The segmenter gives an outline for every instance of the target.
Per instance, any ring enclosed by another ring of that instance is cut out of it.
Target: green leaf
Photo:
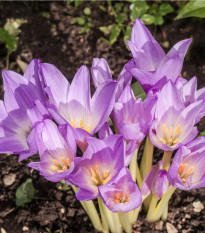
[[[126,18],[126,14],[125,13],[121,13],[120,15],[116,17],[116,21],[118,24],[122,24],[125,20]]]
[[[204,131],[202,132],[197,136],[205,136],[205,131]]]
[[[116,42],[119,36],[121,31],[121,27],[118,25],[116,25],[114,26],[109,38],[109,42],[111,46]]]
[[[100,31],[101,31],[106,35],[108,36],[111,32],[113,28],[115,25],[116,24],[112,24],[108,26],[99,27]]]
[[[172,6],[168,3],[163,3],[161,4],[160,5],[159,10],[159,14],[163,16],[167,15],[168,14],[173,12],[174,10]]]
[[[196,17],[205,18],[205,1],[197,0],[193,1],[191,1],[186,4],[179,13],[175,19],[176,20],[189,17]]]
[[[78,18],[74,18],[71,22],[72,23],[76,23],[81,26],[85,25],[85,21],[84,17],[76,17]]]
[[[157,15],[153,17],[156,18],[154,20],[154,24],[157,25],[162,25],[164,22],[163,17],[161,15]]]
[[[136,99],[141,98],[143,99],[141,100],[145,100],[146,96],[146,94],[143,89],[139,83],[139,81],[138,83],[137,81],[133,83],[132,86],[131,85],[133,91],[136,98]]]
[[[84,0],[75,0],[74,3],[75,8],[78,8],[80,6],[83,1]]]
[[[20,185],[16,191],[15,195],[16,199],[16,206],[21,206],[32,201],[35,192],[34,187],[32,183],[32,179],[30,178],[28,178],[25,182]]]
[[[91,23],[87,23],[82,29],[81,27],[80,34],[87,33],[90,29],[92,26],[92,24]]]
[[[142,0],[140,1],[135,1],[132,6],[133,6],[131,11],[130,18],[134,23],[135,19],[140,17],[144,14],[146,13],[149,8],[149,7],[146,2],[147,1]]]
[[[90,16],[91,15],[91,11],[90,8],[86,7],[86,9],[85,7],[83,11],[85,15]]]
[[[155,17],[153,15],[145,14],[141,17],[141,20],[145,23],[143,24],[149,25],[153,24],[155,21]]]
[[[121,3],[117,3],[114,5],[116,13],[119,13],[122,9],[122,8],[124,5],[122,2]]]
[[[15,37],[9,34],[4,28],[0,28],[0,40],[4,42],[6,44],[6,48],[11,51],[15,51],[17,49],[17,45],[18,41]]]
[[[124,41],[126,44],[126,41],[130,40],[131,36],[132,27],[131,26],[127,26],[126,29],[126,31],[124,35]]]

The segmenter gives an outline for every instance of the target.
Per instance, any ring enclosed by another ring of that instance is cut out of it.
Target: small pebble
[[[168,233],[178,233],[178,231],[171,223],[167,222],[166,224],[166,228]]]
[[[13,184],[15,182],[16,178],[16,174],[11,173],[7,175],[6,174],[3,178],[3,181],[5,186],[9,186]]]
[[[61,208],[60,211],[63,215],[65,213],[65,209],[63,208]]]
[[[3,228],[1,228],[1,233],[7,233],[5,229]]]
[[[192,204],[194,208],[194,212],[200,212],[204,209],[204,205],[199,201],[195,201],[197,202],[193,202]]]
[[[163,223],[165,222],[162,221],[160,221],[156,223],[155,228],[157,230],[162,230],[163,228]]]
[[[30,229],[26,226],[23,226],[22,230],[24,231],[28,231]]]

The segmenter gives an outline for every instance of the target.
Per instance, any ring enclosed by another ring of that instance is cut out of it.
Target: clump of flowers
[[[23,76],[11,71],[3,71],[4,91],[4,101],[0,101],[0,153],[20,154],[19,161],[38,153],[40,160],[31,162],[28,166],[34,168],[46,179],[53,182],[66,181],[76,193],[76,197],[81,203],[96,229],[103,232],[131,232],[132,224],[136,221],[143,204],[147,214],[147,221],[152,222],[162,219],[166,220],[169,200],[176,189],[189,190],[205,186],[205,173],[203,167],[205,163],[205,137],[195,137],[199,134],[196,125],[205,114],[205,87],[197,91],[195,76],[189,81],[180,76],[184,58],[192,39],[187,39],[179,42],[166,54],[144,25],[140,19],[136,19],[132,30],[131,41],[127,42],[133,58],[125,64],[117,80],[113,80],[109,67],[105,59],[94,58],[91,70],[92,78],[96,90],[92,97],[90,90],[90,72],[86,66],[81,66],[70,84],[62,74],[54,65],[43,63],[36,59],[31,62]],[[140,83],[147,95],[143,102],[141,98],[136,99],[131,86],[131,82],[133,77]],[[157,164],[153,164],[153,150],[154,146],[164,151],[164,155]],[[137,162],[138,151],[145,137],[146,141],[140,167]],[[100,213],[98,213],[92,200],[98,199]]]

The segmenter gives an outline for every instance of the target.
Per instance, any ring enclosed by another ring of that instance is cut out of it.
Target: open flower
[[[50,64],[41,64],[41,72],[46,84],[46,91],[49,97],[49,102],[51,107],[50,112],[54,118],[59,124],[63,124],[68,123],[75,129],[75,137],[77,142],[84,143],[84,139],[88,136],[90,136],[97,132],[107,119],[111,112],[113,107],[115,98],[115,94],[116,82],[109,81],[98,87],[92,98],[90,92],[90,76],[88,68],[85,66],[81,66],[81,67],[76,74],[71,84],[68,83],[66,79],[56,67]],[[81,144],[81,148],[84,146]]]
[[[130,173],[128,168],[122,168],[118,175],[107,185],[103,185],[99,187],[99,190],[100,196],[107,207],[113,212],[128,212],[137,208],[141,205],[142,201],[141,194],[136,184],[133,180]]]
[[[185,146],[181,147],[177,152],[174,157],[172,163],[168,172],[168,178],[171,184],[175,187],[184,190],[189,190],[198,188],[203,187],[205,187],[205,172],[204,168],[205,160],[205,137],[199,137],[194,140]]]
[[[168,81],[161,90],[157,94],[158,99],[156,105],[155,119],[152,124],[149,132],[150,138],[153,144],[157,147],[163,150],[168,151],[172,151],[186,144],[192,140],[197,136],[198,132],[197,128],[193,126],[196,124],[198,115],[201,110],[203,106],[203,100],[200,100],[193,103],[186,107],[185,107],[183,102],[182,97],[179,93],[177,87],[170,81]]]
[[[144,25],[140,19],[136,19],[135,23],[132,29],[131,37],[131,41],[128,41],[127,43],[132,53],[133,59],[128,62],[125,67],[139,82],[146,92],[147,92],[152,88],[157,85],[159,88],[169,80],[172,80],[172,82],[175,82],[181,71],[183,63],[184,58],[187,51],[191,42],[191,39],[188,39],[181,41],[174,45],[172,49],[166,55],[161,47],[153,37],[149,31]]]
[[[34,134],[27,112],[30,109],[35,108],[36,104],[34,103],[39,100],[41,103],[46,105],[46,96],[42,88],[42,84],[38,75],[40,61],[36,59],[30,63],[23,76],[20,75],[12,71],[3,71],[2,73],[4,84],[4,102],[0,100],[0,147],[1,153],[20,154],[19,160],[24,159],[34,154],[38,151],[34,138]]]
[[[76,167],[72,175],[68,179],[68,181],[78,187],[80,187],[76,195],[78,200],[85,201],[97,198],[99,195],[99,187],[107,184],[112,181],[112,180],[119,172],[124,166],[124,147],[123,140],[122,136],[116,135],[111,135],[105,139],[101,140],[94,138],[86,138],[88,146],[82,158],[78,159],[78,162],[76,163]]]
[[[28,166],[33,168],[39,171],[42,176],[49,180],[53,182],[57,182],[62,180],[69,176],[69,174],[73,171],[74,167],[74,159],[76,152],[76,144],[73,138],[72,131],[66,126],[61,126],[59,129],[55,124],[55,123],[48,119],[40,123],[35,126],[35,134],[36,142],[38,146],[40,157],[40,162],[33,162],[28,164]]]

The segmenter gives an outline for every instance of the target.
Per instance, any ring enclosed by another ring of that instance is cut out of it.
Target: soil
[[[15,60],[19,55],[23,61],[28,63],[34,58],[38,58],[43,62],[51,63],[58,67],[70,82],[78,68],[83,64],[91,66],[93,57],[104,57],[107,61],[116,79],[123,66],[130,58],[129,53],[124,44],[122,36],[116,44],[111,47],[99,38],[104,35],[99,31],[98,27],[108,25],[113,21],[112,17],[102,12],[96,5],[89,2],[85,2],[76,10],[72,5],[68,5],[64,2],[41,2],[1,2],[0,9],[0,26],[4,25],[7,18],[24,18],[28,22],[20,27],[22,31],[19,37],[19,45],[17,51],[11,54],[10,60],[11,64],[10,69],[20,72]],[[28,161],[18,163],[18,155],[0,155],[0,226],[1,232],[16,233],[72,232],[96,232],[80,204],[75,198],[72,189],[64,191],[60,190],[60,184],[47,181],[36,172],[26,166]],[[205,23],[205,19],[186,19],[173,22],[174,14],[165,18],[165,23],[161,26],[157,28],[156,38],[158,42],[162,43],[168,40],[169,46],[164,50],[168,51],[177,41],[187,38],[193,37],[193,43],[186,57],[182,73],[182,75],[188,79],[195,75],[198,77],[198,88],[205,87],[205,35],[204,31]],[[205,187],[197,190],[193,190],[188,192],[177,190],[170,201],[170,207],[167,222],[159,222],[150,224],[145,221],[145,214],[142,210],[132,232],[180,232],[184,233],[193,232],[205,232],[205,209],[195,213],[192,202],[199,201],[205,206]],[[17,208],[15,205],[15,190],[28,178],[32,178],[35,189],[35,197],[32,202]],[[78,15],[85,6],[90,6],[93,13],[91,17],[93,26],[88,34],[79,34],[80,27],[70,23],[74,17]],[[5,66],[6,49],[3,44],[0,44],[0,68],[4,70]],[[15,180],[11,185],[5,186],[3,180],[7,174],[13,174]],[[202,119],[198,126],[200,131],[205,130],[205,119]],[[162,155],[157,150],[155,156]],[[149,29],[153,32],[154,28],[150,25]],[[100,4],[107,4],[103,2]]]

